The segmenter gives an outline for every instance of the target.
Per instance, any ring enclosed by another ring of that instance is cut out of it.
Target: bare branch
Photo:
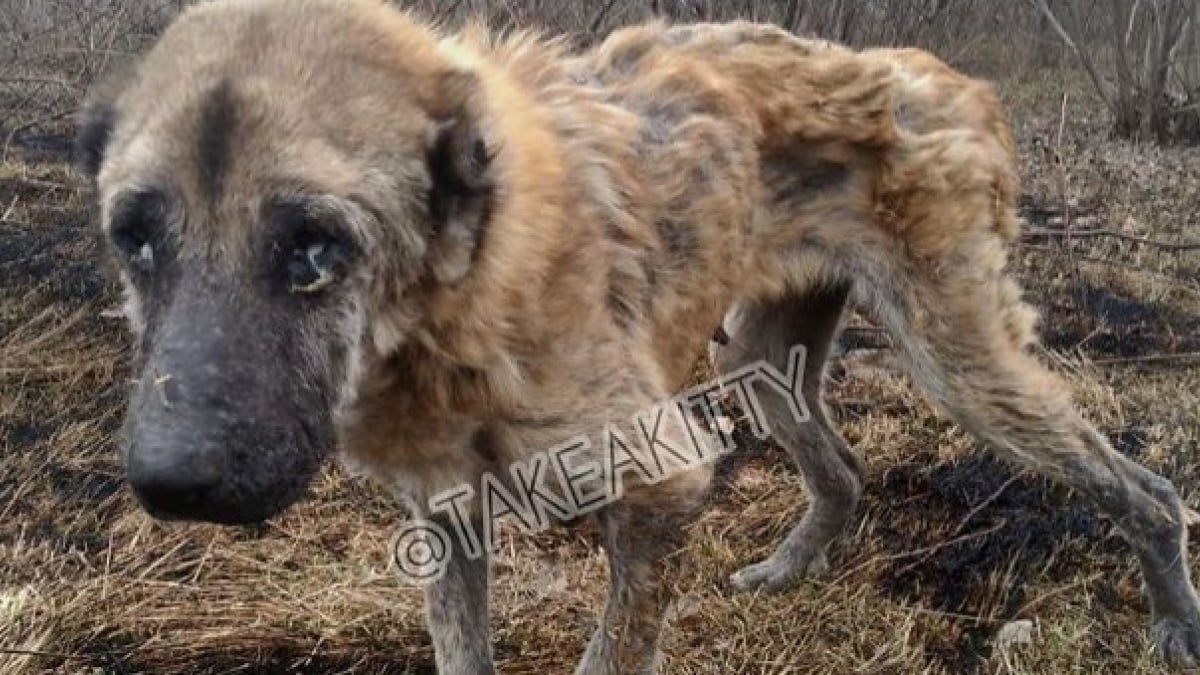
[[[784,26],[790,31],[795,32],[799,32],[801,22],[803,18],[807,3],[800,0],[789,0]]]
[[[1029,2],[1043,14],[1051,27],[1064,43],[1075,55],[1082,64],[1098,93],[1115,116],[1119,112],[1115,101],[1107,86],[1100,76],[1090,55],[1084,52],[1079,46],[1077,42],[1063,26],[1054,12],[1050,8],[1045,0],[1029,0]]]
[[[1109,229],[1100,228],[1096,229],[1076,230],[1040,228],[1027,228],[1024,233],[1024,237],[1064,237],[1073,239],[1078,238],[1105,237],[1131,242],[1171,251],[1183,251],[1200,250],[1200,242],[1170,242],[1132,235]]]
[[[589,25],[589,34],[594,35],[598,33],[609,13],[616,3],[616,0],[608,0],[594,16]]]
[[[2,148],[0,148],[0,163],[7,162],[10,149],[12,143],[19,134],[38,126],[63,119],[75,113],[75,107],[70,108],[52,114],[26,123],[13,128],[6,137]]]

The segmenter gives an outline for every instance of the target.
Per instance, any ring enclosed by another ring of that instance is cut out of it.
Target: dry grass
[[[403,585],[388,568],[388,544],[402,517],[399,505],[380,491],[332,470],[316,483],[313,497],[270,524],[250,530],[154,523],[137,510],[123,485],[113,446],[124,398],[128,342],[119,323],[103,314],[116,303],[116,287],[104,277],[86,211],[59,152],[17,152],[0,175],[0,671],[215,673],[301,669],[312,672],[431,672],[431,650],[422,628],[419,590]],[[893,369],[887,349],[849,351],[833,374],[830,391],[835,413],[849,441],[867,456],[866,501],[852,530],[834,550],[832,576],[780,595],[732,595],[724,579],[731,571],[768,553],[805,506],[803,483],[777,449],[749,443],[724,465],[711,508],[693,528],[691,573],[677,581],[682,596],[666,646],[669,673],[762,672],[983,672],[988,673],[1159,672],[1146,641],[1147,609],[1131,554],[1109,523],[1094,516],[1063,490],[994,462],[969,438],[936,416]],[[1050,356],[1078,382],[1081,401],[1120,448],[1174,478],[1191,505],[1200,504],[1200,358],[1143,358],[1200,351],[1200,252],[1167,252],[1129,242],[1044,237],[1017,249],[1014,264],[1044,311]],[[1099,225],[1159,238],[1200,237],[1196,151],[1150,149],[1107,140],[1095,104],[1073,84],[1063,126],[1060,76],[1035,74],[1006,86],[1025,158],[1031,204],[1047,207],[1067,202]],[[509,673],[567,673],[581,651],[605,592],[606,564],[587,525],[532,536],[513,536],[497,559],[494,624],[499,665]],[[1032,620],[1032,643],[1001,649],[994,639],[1006,622]]]

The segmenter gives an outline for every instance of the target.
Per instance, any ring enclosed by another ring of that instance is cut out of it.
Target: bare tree
[[[0,159],[4,159],[13,141],[39,129],[65,124],[88,88],[114,60],[141,51],[186,2],[182,0],[0,0]]]
[[[1146,138],[1200,138],[1200,0],[818,0],[598,0],[584,3],[565,0],[390,0],[429,18],[455,25],[470,16],[481,17],[497,30],[520,27],[567,35],[580,47],[595,42],[616,28],[654,16],[677,22],[747,19],[776,23],[798,33],[844,42],[854,46],[909,45],[930,49],[952,64],[988,75],[1005,76],[1025,66],[1054,64],[1050,57],[1069,51],[1078,57],[1123,134]],[[142,50],[178,11],[196,0],[0,0],[0,141],[46,123],[63,120],[94,80],[113,60]],[[1113,12],[1093,11],[1099,5]]]
[[[1127,138],[1200,142],[1200,77],[1196,63],[1200,56],[1200,5],[1196,0],[1106,0],[1107,13],[1095,12],[1092,3],[1081,3],[1069,0],[1052,4],[1047,0],[1029,0],[1078,59],[1098,94],[1113,115],[1117,133]],[[1106,78],[1101,71],[1106,51],[1114,76]],[[1107,26],[1094,26],[1095,21],[1107,21]],[[1096,39],[1098,35],[1107,32],[1108,40]]]

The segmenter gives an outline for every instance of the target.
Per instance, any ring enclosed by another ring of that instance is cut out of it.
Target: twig
[[[62,183],[34,178],[24,177],[16,179],[24,186],[49,190],[64,189],[69,187]]]
[[[1098,72],[1091,56],[1085,53],[1044,0],[1028,0],[1031,4],[1045,16],[1049,25],[1062,41],[1081,63],[1101,98],[1109,109],[1115,116],[1119,111],[1115,101]]]
[[[55,78],[31,77],[14,77],[6,76],[0,78],[0,84],[38,84],[53,85],[71,91],[77,90],[77,86],[69,82]]]
[[[1099,205],[1095,203],[1074,205],[1061,207],[1055,204],[1043,203],[1035,196],[1028,194],[1023,194],[1019,201],[1019,212],[1027,219],[1049,219],[1053,217],[1064,217],[1068,210],[1074,217],[1091,216],[1096,214],[1099,210]],[[1055,160],[1061,160],[1060,156]],[[1056,154],[1059,149],[1055,148]]]
[[[611,10],[616,3],[616,0],[608,0],[599,10],[590,23],[589,32],[589,36],[594,36],[598,33],[601,26]]]
[[[986,508],[1001,496],[1022,474],[1018,473],[1013,475],[988,497],[973,508],[961,519],[950,535],[952,541],[967,525],[975,516]],[[902,576],[925,562],[939,549],[935,545],[926,554],[917,560],[892,573],[896,577]],[[1002,519],[1001,524],[1007,522]],[[995,528],[986,531],[992,532]]]
[[[1063,141],[1065,130],[1069,97],[1069,92],[1064,92],[1060,110],[1060,118],[1055,141],[1055,153],[1060,175],[1060,187],[1063,206],[1064,229],[1068,234],[1068,244],[1073,222],[1073,215],[1069,198],[1069,176],[1067,172],[1063,149]]]
[[[0,162],[7,162],[10,146],[16,136],[20,133],[37,126],[62,119],[72,115],[75,111],[73,107],[69,109],[63,110],[18,126],[12,129],[6,137],[2,151],[0,151]]]
[[[1028,228],[1024,234],[1028,237],[1046,236],[1051,237],[1065,237],[1069,239],[1088,237],[1107,237],[1146,245],[1164,249],[1177,251],[1200,250],[1200,242],[1187,241],[1183,242],[1168,242],[1124,233],[1110,229],[1063,230],[1043,228]]]
[[[20,195],[14,195],[13,200],[7,208],[2,216],[0,216],[0,222],[8,222],[16,206],[19,201]]]
[[[1081,269],[1076,258],[1074,249],[1071,245],[1074,220],[1070,202],[1070,177],[1063,151],[1063,140],[1065,132],[1069,99],[1069,93],[1064,92],[1060,112],[1059,126],[1057,130],[1055,152],[1060,185],[1060,194],[1063,204],[1063,229],[1065,233],[1064,248],[1068,257],[1075,289],[1079,289],[1078,299],[1081,306],[1085,306],[1085,298],[1081,292],[1084,287]]]
[[[952,531],[950,536],[955,536],[980,512],[1000,497],[1022,474],[1018,473],[1013,475],[996,490],[984,500],[971,509],[959,522],[955,529]]]
[[[1003,519],[994,525],[984,530],[964,534],[936,544],[895,554],[873,556],[866,561],[847,570],[832,580],[828,582],[828,586],[835,587],[854,575],[878,564],[896,561],[916,557],[921,557],[918,563],[927,559],[934,553],[947,547],[987,536],[1007,525],[1007,519]]]
[[[1041,594],[1021,607],[1013,616],[1027,616],[1029,611],[1046,600],[1064,592],[1093,582],[1103,576],[1104,572],[1096,572],[1089,576],[1072,582],[1064,586],[1050,590]]]
[[[455,0],[450,3],[443,3],[435,15],[434,21],[438,26],[449,22],[450,18],[454,16],[461,4],[462,0]]]
[[[1101,364],[1137,363],[1144,362],[1160,362],[1183,361],[1200,360],[1200,352],[1179,352],[1181,353],[1163,354],[1155,354],[1125,357],[1116,357],[1097,359],[1091,359],[1094,364]]]
[[[1081,256],[1080,261],[1111,266],[1155,277],[1169,283],[1175,288],[1182,289],[1195,294],[1200,294],[1200,286],[1190,279],[1118,260],[1089,256]]]
[[[86,655],[44,651],[6,648],[0,647],[0,654],[23,656],[33,656],[49,658],[68,659],[76,660],[86,658]]]

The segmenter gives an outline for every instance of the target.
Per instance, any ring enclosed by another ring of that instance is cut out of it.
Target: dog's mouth
[[[146,405],[136,396],[127,425],[123,451],[128,479],[140,504],[151,515],[162,520],[183,520],[230,524],[256,523],[274,517],[301,499],[332,448],[331,433],[313,428],[306,421],[280,427],[265,423],[221,423],[217,418],[182,414],[167,417],[146,410]]]
[[[275,487],[272,491],[273,498],[264,499],[261,495],[242,497],[221,484],[199,487],[190,483],[183,485],[139,481],[133,483],[138,502],[147,513],[157,520],[201,522],[232,526],[258,524],[278,516],[303,496],[308,483],[299,481],[289,484]]]
[[[190,483],[182,485],[157,482],[147,482],[143,479],[135,480],[131,478],[138,501],[146,512],[158,520],[205,522],[222,525],[246,525],[262,523],[280,514],[299,499],[303,494],[305,485],[301,482],[282,490],[282,496],[271,500],[238,498],[227,494],[228,490],[219,484],[211,486],[197,486]]]

